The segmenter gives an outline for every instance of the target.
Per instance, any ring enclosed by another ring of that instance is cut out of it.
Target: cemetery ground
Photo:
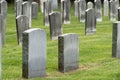
[[[112,58],[112,22],[110,22],[109,17],[103,17],[103,22],[101,22],[97,23],[97,33],[94,35],[85,36],[85,24],[79,22],[77,17],[74,16],[74,12],[73,7],[72,5],[71,12],[71,24],[67,24],[62,26],[63,28],[63,34],[68,33],[77,33],[79,36],[79,69],[75,70],[70,72],[62,73],[58,71],[58,40],[52,41],[50,40],[49,27],[45,27],[43,24],[43,14],[39,12],[39,18],[37,19],[33,19],[32,24],[32,28],[40,28],[46,30],[47,34],[47,67],[46,69],[47,73],[46,77],[41,78],[37,78],[29,79],[30,80],[120,80],[120,59],[114,58]],[[7,21],[6,32],[6,43],[3,48],[2,51],[2,79],[5,80],[26,80],[22,78],[22,46],[18,45],[17,42],[16,26],[15,22],[15,18],[14,9],[12,4],[9,4],[8,9]]]

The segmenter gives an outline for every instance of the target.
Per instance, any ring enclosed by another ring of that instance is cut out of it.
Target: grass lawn
[[[79,23],[78,19],[75,17],[74,16],[73,8],[72,6],[71,13],[71,24],[69,25],[63,25],[63,33],[77,33],[79,36],[79,48],[80,46],[79,55],[79,69],[66,73],[62,73],[58,72],[58,42],[57,40],[53,41],[50,40],[49,27],[45,27],[43,24],[43,17],[42,13],[39,12],[39,17],[36,21],[35,18],[32,22],[32,28],[40,28],[46,30],[47,34],[47,66],[46,70],[47,72],[47,76],[43,78],[38,78],[28,79],[31,80],[120,80],[120,59],[113,58],[111,57],[112,51],[112,21],[111,23],[108,17],[103,17],[103,22],[99,23],[97,23],[97,33],[94,35],[85,36],[85,24],[83,23]],[[13,5],[9,4],[8,10],[6,30],[6,43],[2,50],[2,79],[5,80],[26,80],[22,78],[22,46],[19,46],[17,43],[16,29],[15,18],[14,10]]]

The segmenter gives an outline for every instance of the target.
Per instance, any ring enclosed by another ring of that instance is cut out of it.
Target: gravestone
[[[79,1],[75,0],[74,3],[74,14],[77,18],[78,16],[78,7]]]
[[[22,56],[22,62],[23,60],[22,65],[22,74],[23,78],[29,78],[42,77],[46,75],[46,33],[45,31],[38,28],[34,28],[36,29],[30,29],[23,32],[23,40],[22,51],[23,49]]]
[[[85,22],[85,15],[86,5],[86,1],[84,0],[80,0],[79,3],[79,21],[81,22]]]
[[[95,34],[96,32],[96,21],[95,10],[91,8],[92,9],[88,9],[86,10],[86,14],[85,27],[85,34],[88,35]]]
[[[62,34],[62,21],[61,23],[62,19],[61,21],[61,16],[59,12],[53,12],[49,14],[50,28],[50,36],[51,40],[59,39],[58,38],[58,36]]]
[[[112,21],[116,21],[116,5],[115,1],[110,1],[110,20]]]
[[[93,8],[93,3],[89,1],[87,4],[87,9],[92,8]]]
[[[17,34],[18,44],[21,45],[22,43],[22,34],[25,30],[29,29],[29,20],[27,16],[21,15],[17,17],[16,20],[16,24]]]
[[[51,0],[52,2],[52,6],[53,10],[59,9],[58,8],[58,0]]]
[[[16,11],[16,1],[18,0],[14,0],[14,11]],[[19,0],[22,1],[23,3],[23,0]]]
[[[98,22],[102,22],[102,7],[101,0],[95,0],[95,6],[96,18]]]
[[[0,80],[2,80],[2,42],[1,44],[2,41],[1,36],[1,32],[0,34]]]
[[[66,72],[77,69],[79,65],[78,64],[79,60],[78,62],[79,58],[78,60],[79,48],[78,35],[76,34],[63,34],[65,35],[60,35],[58,39],[58,68],[60,72]]]
[[[30,10],[29,3],[30,2],[26,1],[22,3],[22,15],[27,16],[29,20],[29,25],[32,25],[31,24],[31,19],[30,21],[31,15]],[[32,26],[28,26],[30,27]]]
[[[49,26],[49,12],[50,14],[53,10],[52,9],[52,5],[51,1],[46,1],[42,4],[44,4],[44,24],[45,26]]]
[[[4,23],[4,19],[2,14],[0,14],[0,29],[1,39],[2,47],[4,44],[5,36],[5,32]]]
[[[119,37],[120,33],[120,21],[115,22],[113,23],[113,27],[112,40],[112,57],[120,58],[120,35]]]
[[[120,6],[118,9],[118,21],[120,21]]]
[[[70,24],[70,4],[71,6],[70,0],[66,0],[62,1],[62,8],[63,6],[62,10],[64,10],[61,12],[65,13],[61,16],[63,16],[63,20],[64,24]]]
[[[108,0],[104,0],[104,16],[108,16],[109,8],[109,4]]]
[[[64,5],[65,1],[63,0],[61,0],[61,11],[62,23],[64,22]]]
[[[4,45],[5,41],[5,36],[6,28],[6,24],[7,12],[7,4],[6,0],[1,0],[0,3],[0,13],[3,17],[3,36],[2,45]]]
[[[32,17],[33,19],[37,19],[38,17],[38,3],[34,2],[32,2]]]
[[[117,10],[119,7],[119,0],[115,0],[116,4],[116,16],[118,14],[117,11]]]
[[[16,3],[16,17],[20,15],[22,15],[22,0],[17,0]]]

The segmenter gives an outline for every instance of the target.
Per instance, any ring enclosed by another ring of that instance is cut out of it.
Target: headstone
[[[34,29],[30,29],[23,32],[23,43],[22,48],[23,46],[22,51],[23,49],[22,56],[23,54],[22,70],[22,74],[23,78],[29,78],[42,77],[46,75],[46,32],[43,30],[36,28]]]
[[[75,0],[74,3],[74,14],[77,18],[78,16],[78,11],[79,7],[78,9],[79,5],[78,7],[79,1]]]
[[[115,1],[110,1],[110,20],[112,21],[116,21],[116,5]]]
[[[16,11],[16,1],[18,0],[14,0],[14,11]],[[19,0],[22,1],[23,3],[23,0]]]
[[[49,14],[50,28],[50,36],[52,40],[58,39],[58,36],[62,34],[62,27],[61,16],[59,12],[53,12]]]
[[[2,14],[0,14],[0,29],[1,39],[2,47],[4,44],[5,36],[5,32],[4,23],[4,19]]]
[[[38,17],[38,3],[36,2],[32,2],[32,17],[33,19],[37,19]]]
[[[112,40],[112,57],[120,58],[120,21],[115,22],[113,23],[113,27]]]
[[[60,72],[66,72],[77,69],[79,65],[78,64],[79,60],[78,62],[79,58],[78,60],[79,48],[78,35],[76,34],[63,34],[65,35],[60,35],[58,39],[59,39],[58,42],[58,68]]]
[[[104,0],[104,16],[108,16],[109,8],[109,4],[108,0]]]
[[[1,39],[2,41],[1,36],[1,32],[0,35],[0,46],[1,44],[0,49],[0,80],[2,80],[2,44],[1,41],[2,43]]]
[[[65,1],[63,0],[61,0],[61,12],[62,22],[64,22],[64,5]]]
[[[0,13],[3,17],[3,36],[2,45],[4,45],[5,41],[5,36],[6,28],[6,24],[7,12],[7,2],[5,0],[1,0],[0,3]]]
[[[119,7],[119,0],[115,0],[116,4],[116,16],[118,14],[117,11],[117,10]]]
[[[118,21],[120,21],[120,6],[118,9]]]
[[[58,0],[51,0],[52,2],[52,6],[53,10],[59,9],[58,8]]]
[[[89,1],[87,4],[87,9],[92,8],[93,8],[93,3]]]
[[[101,0],[95,0],[95,7],[96,17],[97,21],[102,22],[102,7]]]
[[[29,29],[29,20],[27,16],[21,15],[16,18],[17,25],[16,23],[17,33],[18,44],[21,45],[22,43],[22,34],[25,30]]]
[[[93,9],[88,9],[86,10],[86,14],[85,27],[85,34],[88,35],[95,34],[96,32],[96,21],[95,10]]]
[[[31,19],[30,21],[31,15],[30,10],[29,3],[30,2],[26,1],[22,3],[22,15],[27,16],[29,20],[29,29],[31,26]]]
[[[62,1],[62,4],[61,4],[63,8],[60,10],[64,10],[60,12],[63,12],[65,14],[61,15],[65,17],[63,17],[64,19],[63,20],[64,24],[70,24],[70,4],[71,6],[70,0],[66,0]]]
[[[17,0],[16,3],[16,17],[20,15],[22,15],[22,0]]]
[[[49,13],[53,12],[52,11],[52,7],[51,2],[47,1],[45,1],[44,4],[44,24],[45,26],[49,26]]]
[[[46,0],[40,0],[40,7],[42,14],[44,11],[44,2],[48,1]]]
[[[79,3],[79,21],[81,22],[85,22],[85,15],[86,5],[86,1],[84,0],[80,0]]]

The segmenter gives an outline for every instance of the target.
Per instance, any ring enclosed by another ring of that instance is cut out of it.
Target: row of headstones
[[[92,2],[88,2],[86,6],[86,0],[75,0],[74,3],[74,11],[75,9],[74,14],[75,16],[79,17],[80,22],[84,22],[85,20],[85,10],[91,8],[95,8],[95,12],[96,14],[95,13],[97,20],[97,21],[101,22],[102,20],[102,7],[101,0],[94,0],[95,5],[94,6]],[[103,2],[104,6],[104,16],[108,16],[109,14],[109,5],[110,7],[110,19],[111,21],[115,21],[116,20],[117,10],[119,6],[119,0],[110,0],[110,2],[107,1],[109,0],[104,0],[104,4]]]

